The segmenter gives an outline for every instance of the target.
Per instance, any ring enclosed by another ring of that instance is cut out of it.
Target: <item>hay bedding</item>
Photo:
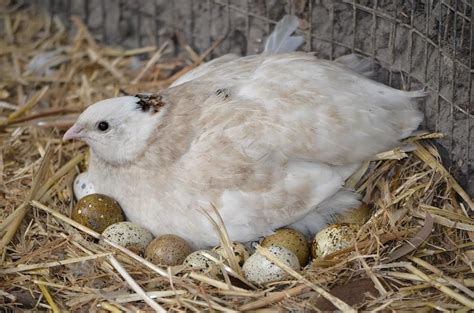
[[[241,275],[234,259],[229,268],[220,260],[212,271],[200,273],[178,267],[165,269],[155,266],[123,248],[99,245],[97,239],[100,235],[71,221],[68,217],[73,205],[71,183],[75,175],[84,167],[85,145],[81,143],[61,143],[61,131],[72,123],[77,114],[96,100],[140,91],[159,90],[203,60],[210,51],[218,45],[219,40],[202,55],[198,55],[182,42],[189,55],[189,59],[160,59],[166,48],[146,47],[134,50],[121,50],[101,45],[95,41],[79,19],[74,19],[75,36],[67,36],[64,25],[57,19],[11,8],[1,19],[0,50],[0,230],[2,249],[0,271],[0,308],[5,311],[32,309],[59,311],[131,311],[144,310],[197,311],[208,310],[225,311],[269,308],[279,310],[330,310],[334,309],[393,310],[413,310],[468,311],[474,308],[473,244],[474,228],[472,201],[442,166],[436,149],[425,139],[436,138],[440,134],[430,134],[411,139],[410,146],[416,151],[407,153],[399,149],[382,154],[348,182],[363,194],[373,213],[358,233],[356,243],[351,247],[314,261],[300,272],[289,271],[292,279],[257,288],[232,277]],[[224,230],[215,216],[218,232]]]

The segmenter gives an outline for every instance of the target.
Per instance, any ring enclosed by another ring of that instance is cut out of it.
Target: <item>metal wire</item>
[[[35,0],[35,4],[64,19],[72,15],[79,15],[91,28],[92,33],[105,42],[131,47],[143,45],[150,42],[159,44],[167,40],[174,41],[175,31],[181,32],[189,43],[198,50],[203,50],[218,37],[227,34],[227,39],[210,57],[215,57],[228,52],[257,53],[256,48],[284,13],[292,13],[306,21],[306,28],[300,31],[308,39],[304,49],[315,51],[317,55],[333,59],[343,54],[353,52],[368,56],[379,62],[386,71],[384,82],[397,88],[425,88],[431,92],[425,107],[426,124],[430,129],[446,133],[447,138],[441,141],[441,146],[445,148],[451,164],[462,174],[457,177],[467,187],[469,194],[474,194],[473,151],[474,147],[472,129],[474,115],[473,100],[473,69],[474,13],[472,0],[271,0],[171,0]],[[118,24],[114,29],[106,21],[110,14],[118,14]],[[152,1],[154,9],[147,9]]]

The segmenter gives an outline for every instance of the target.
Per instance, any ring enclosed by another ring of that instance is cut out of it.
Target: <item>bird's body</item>
[[[92,148],[89,175],[97,191],[111,196],[119,201],[128,219],[147,228],[156,235],[172,233],[188,239],[196,248],[218,244],[218,236],[201,210],[209,210],[211,205],[218,208],[232,240],[246,242],[271,233],[274,229],[291,224],[303,231],[316,231],[330,219],[331,214],[341,212],[358,204],[357,195],[342,188],[345,181],[363,161],[369,160],[377,153],[393,148],[401,139],[410,135],[418,126],[422,119],[413,102],[422,93],[400,91],[373,81],[337,63],[319,59],[308,53],[294,52],[271,55],[264,54],[240,58],[228,57],[188,75],[172,87],[157,94],[150,105],[150,98],[123,97],[102,101],[89,108],[77,121],[78,133],[96,126],[101,119],[107,119],[106,113],[120,107],[124,112],[113,113],[110,131],[88,133],[84,138]]]

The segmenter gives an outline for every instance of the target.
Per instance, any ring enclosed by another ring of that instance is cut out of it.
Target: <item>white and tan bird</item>
[[[232,240],[246,242],[271,233],[277,228],[290,225],[305,232],[315,232],[329,221],[332,215],[358,205],[358,195],[342,187],[345,181],[362,163],[378,153],[392,148],[416,129],[422,120],[414,100],[423,96],[423,92],[404,92],[373,81],[340,63],[317,59],[312,53],[292,52],[301,44],[302,38],[290,36],[297,27],[298,19],[287,15],[277,26],[267,43],[264,53],[246,57],[224,56],[201,66],[180,79],[170,88],[151,95],[128,96],[103,100],[87,108],[65,135],[64,139],[76,138],[88,143],[92,151],[88,176],[98,192],[111,196],[120,202],[129,220],[145,227],[156,235],[171,233],[181,236],[198,248],[218,244],[217,235],[201,210],[213,204],[218,208]]]

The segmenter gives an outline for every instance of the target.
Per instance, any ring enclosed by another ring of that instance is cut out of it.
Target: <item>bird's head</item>
[[[95,156],[107,163],[118,166],[130,163],[143,154],[151,140],[159,124],[166,109],[166,106],[160,95],[139,95],[119,97],[100,101],[87,108],[79,117],[76,122],[64,135],[63,140],[78,139],[87,143],[91,148]]]

